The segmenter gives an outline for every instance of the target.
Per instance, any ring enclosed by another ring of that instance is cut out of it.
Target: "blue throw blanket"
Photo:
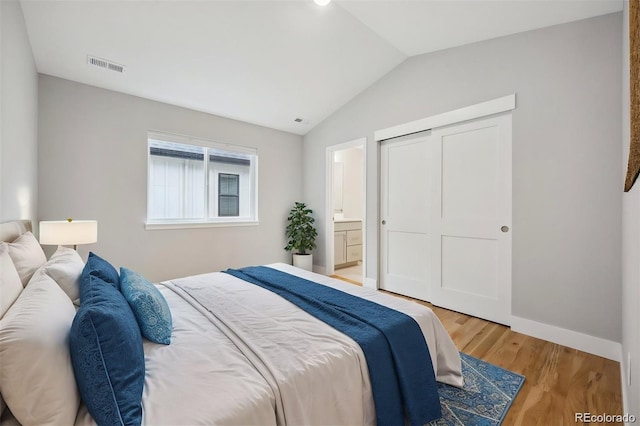
[[[238,270],[230,269],[224,272],[274,292],[317,318],[350,337],[360,345],[367,360],[378,425],[404,425],[406,416],[412,426],[423,425],[441,417],[440,403],[432,363],[427,345],[419,326],[414,319],[402,313],[378,304],[323,285],[270,268],[258,266],[243,268]]]

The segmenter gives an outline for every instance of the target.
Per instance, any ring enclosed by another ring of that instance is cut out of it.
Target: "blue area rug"
[[[523,385],[525,377],[501,368],[460,352],[462,363],[462,371],[464,379],[464,388],[459,388],[444,384],[438,382],[438,387],[443,417],[429,424],[435,426],[455,426],[500,425],[506,414],[513,400]]]

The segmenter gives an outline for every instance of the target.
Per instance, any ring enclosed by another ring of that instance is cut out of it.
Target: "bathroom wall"
[[[364,196],[363,179],[363,149],[360,147],[354,147],[334,152],[334,162],[340,162],[343,164],[342,211],[342,217],[346,218],[363,219],[363,200]]]

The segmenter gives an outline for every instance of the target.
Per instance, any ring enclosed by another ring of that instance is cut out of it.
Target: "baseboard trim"
[[[622,363],[622,348],[620,343],[611,341],[597,337],[566,329],[515,316],[511,316],[511,330],[517,332],[572,348],[615,361]]]
[[[626,362],[620,360],[620,372],[621,382],[622,404],[623,404],[622,409],[622,413],[627,413],[629,405],[628,404],[627,385],[627,381]],[[620,352],[620,359],[624,361],[623,350],[621,345]],[[629,425],[628,421],[626,424]]]
[[[312,267],[312,272],[324,275],[326,275],[326,269],[324,266],[314,265]]]
[[[376,290],[378,289],[377,282],[377,280],[372,278],[365,277],[363,280],[363,287],[370,288]]]

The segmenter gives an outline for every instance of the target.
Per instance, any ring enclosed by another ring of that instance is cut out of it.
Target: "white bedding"
[[[174,326],[171,345],[166,346],[144,341],[146,372],[143,399],[143,423],[149,425],[204,424],[246,425],[297,424],[375,424],[375,414],[366,361],[361,349],[353,340],[273,293],[225,273],[212,273],[168,281],[158,286],[171,308]],[[425,335],[438,381],[458,386],[462,385],[459,353],[444,328],[432,311],[422,305],[295,268],[284,264],[274,264],[270,267],[330,286],[406,313],[417,321]],[[85,406],[81,406],[75,425],[94,424]]]
[[[421,304],[398,297],[393,296],[374,290],[354,285],[322,275],[310,272],[282,263],[267,266],[323,284],[377,303],[407,314],[416,320],[425,336],[429,349],[437,381],[459,387],[463,386],[463,379],[461,371],[461,363],[459,352],[442,324],[432,310]]]
[[[270,387],[229,339],[180,296],[168,288],[161,285],[157,286],[170,306],[173,319],[173,331],[171,345],[161,345],[144,340],[145,366],[146,371],[143,395],[143,423],[149,425],[180,425],[211,424],[240,425],[262,425],[275,424],[274,399]],[[86,407],[82,403],[75,425],[95,425]]]

